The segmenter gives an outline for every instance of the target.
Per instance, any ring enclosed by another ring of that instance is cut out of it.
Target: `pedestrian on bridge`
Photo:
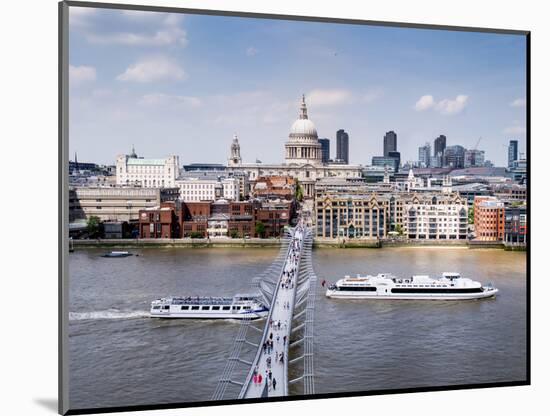
[[[273,378],[273,383],[272,381],[273,386],[273,390],[277,389],[276,388],[276,380],[277,379]]]

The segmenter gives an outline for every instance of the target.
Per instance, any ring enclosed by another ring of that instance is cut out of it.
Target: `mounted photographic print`
[[[529,32],[320,18],[76,2],[60,2],[60,414],[152,409],[469,388],[523,385],[530,382],[529,345]]]

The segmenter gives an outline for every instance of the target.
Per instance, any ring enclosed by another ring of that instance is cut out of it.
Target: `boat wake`
[[[149,311],[122,311],[114,309],[99,311],[83,312],[69,312],[69,321],[94,320],[102,320],[125,319],[135,319],[140,318],[149,317],[150,315]]]

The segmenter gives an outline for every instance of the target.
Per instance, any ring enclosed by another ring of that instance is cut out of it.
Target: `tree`
[[[190,233],[190,238],[194,239],[195,238],[203,238],[203,234],[200,232],[194,231]]]
[[[470,224],[474,224],[474,208],[472,207],[471,206],[468,210],[468,223]]]
[[[400,236],[404,235],[403,234],[403,229],[401,224],[396,224],[395,226],[395,230],[398,234]]]
[[[266,237],[265,236],[265,225],[261,222],[257,222],[255,226],[255,231],[258,236],[262,238]]]
[[[232,230],[230,233],[230,237],[233,238],[239,238],[239,234],[237,230]]]
[[[90,216],[87,221],[87,231],[88,233],[91,238],[96,238],[99,236],[100,230],[100,218],[96,216]]]
[[[297,201],[302,202],[303,198],[303,189],[301,185],[297,179],[296,178],[295,193],[295,198]]]

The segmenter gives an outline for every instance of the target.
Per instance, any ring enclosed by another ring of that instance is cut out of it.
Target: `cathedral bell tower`
[[[230,156],[228,159],[228,166],[240,166],[242,162],[241,156],[240,153],[240,145],[236,134],[234,134],[233,139],[231,146],[230,152]]]

